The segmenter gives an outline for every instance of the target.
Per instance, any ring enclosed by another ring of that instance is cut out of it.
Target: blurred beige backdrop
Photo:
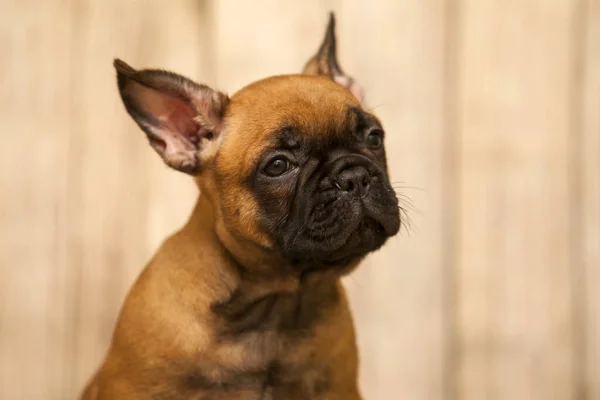
[[[330,8],[337,12],[341,65],[367,88],[367,100],[384,122],[393,179],[414,204],[411,229],[393,240],[347,280],[356,319],[362,361],[361,382],[366,399],[451,400],[600,400],[600,0],[362,0],[314,1],[220,0],[0,0],[0,400],[73,399],[103,357],[118,309],[130,285],[164,237],[185,222],[197,194],[192,180],[165,167],[125,111],[117,94],[112,59],[117,56],[137,67],[165,67],[231,93],[253,80],[273,74],[297,72],[319,44]]]

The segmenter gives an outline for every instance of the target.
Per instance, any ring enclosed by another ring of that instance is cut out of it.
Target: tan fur
[[[264,148],[270,144],[272,134],[289,121],[303,128],[307,135],[323,135],[329,126],[336,128],[344,123],[343,107],[360,104],[350,92],[327,78],[296,75],[270,78],[250,85],[231,97],[226,114],[220,147],[210,166],[203,167],[196,178],[201,195],[188,223],[163,244],[136,282],[123,305],[106,359],[82,396],[82,400],[191,399],[299,399],[360,400],[357,383],[357,357],[353,325],[345,294],[338,275],[326,271],[312,276],[308,282],[301,282],[299,276],[286,268],[276,252],[268,252],[274,245],[256,223],[258,207],[245,181]],[[226,327],[213,311],[213,304],[227,301],[237,291],[244,294],[248,302],[276,293],[282,296],[274,306],[282,319],[295,310],[286,303],[301,296],[310,296],[328,285],[335,289],[340,301],[322,305],[323,318],[318,319],[310,334],[296,337],[282,334],[275,330],[260,330],[224,340],[221,334]],[[275,362],[283,371],[277,385],[263,389],[248,387],[229,390],[226,385],[236,381],[236,374],[268,370]],[[222,388],[206,388],[200,383],[194,387],[194,371],[201,371],[203,378],[222,383]],[[322,387],[323,374],[327,374],[326,387]]]
[[[250,181],[262,155],[275,144],[275,137],[290,125],[311,143],[331,140],[348,132],[348,110],[361,107],[362,90],[351,77],[343,73],[335,56],[335,21],[332,14],[323,43],[306,65],[303,74],[271,77],[251,84],[230,97],[174,73],[157,70],[136,70],[119,59],[114,62],[120,94],[127,111],[146,134],[151,145],[170,167],[194,176],[201,193],[187,225],[164,242],[135,283],[122,307],[105,360],[82,394],[81,400],[202,400],[361,400],[357,383],[358,363],[353,323],[340,275],[357,266],[357,260],[341,269],[321,269],[302,273],[285,262],[271,234],[261,224],[261,207]],[[287,200],[290,195],[284,184],[269,188],[275,199]]]
[[[203,185],[204,176],[200,175],[198,179],[201,191],[209,195],[221,209],[216,211],[234,215],[236,207],[241,213],[236,219],[237,234],[270,249],[274,245],[256,228],[255,219],[257,208],[253,196],[242,181],[247,177],[239,171],[250,172],[265,147],[271,144],[272,138],[282,126],[293,124],[308,135],[324,135],[328,130],[339,131],[336,127],[343,126],[345,117],[344,108],[350,105],[359,106],[358,101],[346,90],[325,77],[318,76],[288,75],[269,78],[253,83],[232,96],[226,118],[221,149],[215,161],[221,188],[219,195],[210,185]],[[279,259],[266,260],[261,250],[250,263],[259,263],[266,266],[279,263]],[[217,227],[225,242],[235,249],[237,244],[229,241],[225,228],[217,223]],[[247,245],[237,250],[248,258]],[[222,221],[223,216],[219,215],[218,221]]]

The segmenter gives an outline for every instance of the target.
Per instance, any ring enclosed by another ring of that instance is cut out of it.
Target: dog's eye
[[[273,159],[264,167],[263,172],[269,176],[274,177],[282,175],[287,172],[290,168],[290,162],[286,159],[282,157],[277,157]]]
[[[383,132],[379,130],[375,130],[371,132],[370,132],[366,138],[366,143],[370,149],[378,149],[382,146],[383,142]]]

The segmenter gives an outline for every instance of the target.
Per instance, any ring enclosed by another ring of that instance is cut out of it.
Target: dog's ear
[[[303,74],[328,76],[332,79],[352,92],[359,101],[363,102],[364,93],[362,88],[352,77],[345,74],[338,64],[336,50],[335,17],[331,11],[324,39],[316,54],[307,62],[303,70]]]
[[[162,158],[167,165],[177,170],[194,175],[201,169],[203,162],[215,155],[221,140],[223,118],[229,99],[225,94],[213,90],[206,86],[198,84],[182,76],[167,71],[150,69],[144,70],[136,70],[117,58],[113,63],[117,73],[118,88],[124,104],[129,114],[146,134],[152,147]]]

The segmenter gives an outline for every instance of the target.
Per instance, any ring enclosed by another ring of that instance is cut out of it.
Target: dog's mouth
[[[394,236],[399,230],[401,222],[397,199],[384,171],[362,155],[351,154],[336,158],[323,166],[318,172],[307,170],[305,174],[307,178],[302,182],[302,188],[297,197],[294,209],[280,243],[285,257],[294,265],[316,268],[320,266],[337,266],[350,263],[381,247],[389,237]]]
[[[354,262],[359,260],[370,252],[375,250],[384,244],[388,237],[382,224],[370,217],[365,217],[359,220],[357,224],[352,224],[355,228],[346,232],[323,239],[317,239],[313,238],[308,241],[306,246],[312,249],[297,253],[292,263],[298,266],[307,265],[319,267],[343,267]]]
[[[374,191],[359,197],[353,196],[341,196],[332,191],[327,191],[320,194],[320,200],[312,209],[309,215],[306,230],[308,236],[318,240],[324,240],[332,242],[347,242],[353,231],[374,230],[384,235],[393,236],[398,232],[400,223],[397,198],[386,191]],[[330,243],[331,247],[336,247],[334,243]]]
[[[349,199],[339,198],[334,200],[328,200],[315,206],[304,231],[298,234],[292,249],[293,259],[293,264],[300,265],[321,265],[325,267],[344,266],[362,258],[367,254],[381,247],[388,239],[399,231],[400,219],[396,204],[386,207],[370,199]]]
[[[351,260],[355,258],[363,256],[368,252],[377,246],[377,242],[387,237],[385,229],[381,223],[370,217],[365,217],[351,233],[347,237],[342,245],[328,253],[325,258],[328,264],[333,264]]]

